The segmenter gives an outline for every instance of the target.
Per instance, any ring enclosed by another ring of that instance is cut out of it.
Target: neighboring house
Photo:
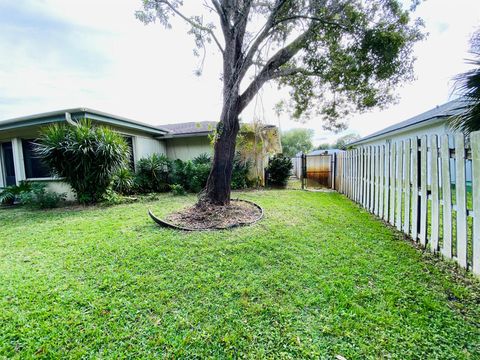
[[[453,131],[449,128],[448,123],[449,118],[459,114],[464,106],[464,102],[458,99],[446,103],[406,120],[393,125],[369,135],[347,145],[350,146],[377,145],[390,141],[397,141],[411,138],[415,136],[453,134]]]
[[[18,184],[23,180],[38,181],[46,181],[51,191],[67,193],[69,198],[73,197],[70,187],[59,179],[52,176],[50,170],[44,166],[39,158],[35,156],[33,142],[38,136],[42,127],[55,123],[70,123],[86,118],[97,124],[108,126],[124,136],[131,149],[131,164],[134,169],[139,160],[154,154],[164,154],[171,159],[190,160],[203,153],[212,153],[211,137],[218,123],[209,121],[155,126],[122,117],[87,108],[76,108],[45,113],[0,121],[0,187]]]
[[[457,115],[462,112],[465,106],[465,102],[460,99],[457,99],[441,105],[411,118],[393,125],[358,140],[347,145],[350,147],[354,147],[385,144],[386,143],[399,141],[416,137],[427,136],[427,143],[430,144],[430,136],[434,135],[441,136],[446,134],[449,135],[449,144],[452,149],[454,146],[454,136],[455,132],[449,127],[448,123],[450,118]],[[471,181],[471,161],[467,161],[466,168],[466,177],[467,181]],[[454,164],[454,158],[451,159],[452,178],[452,182],[455,183]],[[428,162],[431,162],[429,157]]]

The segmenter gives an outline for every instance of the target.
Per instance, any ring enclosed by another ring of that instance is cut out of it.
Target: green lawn
[[[149,206],[160,216],[194,201],[194,197],[161,196],[160,200],[111,207],[31,212],[23,209],[0,209],[0,357],[87,358],[316,358],[333,359],[337,354],[349,359],[381,358],[410,359],[480,359],[480,283],[472,277],[455,270],[453,265],[416,249],[400,235],[338,193],[316,193],[290,190],[239,193],[239,197],[255,201],[264,207],[267,217],[255,226],[220,232],[186,233],[158,228],[146,215]]]

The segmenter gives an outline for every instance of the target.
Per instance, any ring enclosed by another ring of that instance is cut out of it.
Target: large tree
[[[281,86],[289,86],[291,95],[290,108],[293,116],[297,118],[321,114],[326,128],[335,129],[345,127],[343,119],[347,113],[355,110],[360,111],[374,107],[382,107],[394,100],[392,92],[396,85],[412,78],[412,48],[414,43],[422,38],[420,21],[411,21],[410,14],[419,0],[414,0],[409,9],[404,9],[400,0],[205,0],[199,3],[199,12],[193,15],[185,13],[183,0],[143,0],[143,8],[136,13],[137,18],[146,23],[158,21],[167,28],[171,28],[171,18],[175,16],[186,22],[198,48],[203,48],[211,43],[217,47],[223,57],[222,79],[223,83],[223,104],[214,147],[214,161],[203,196],[203,201],[215,204],[228,204],[230,199],[230,185],[236,140],[239,129],[239,116],[266,82],[274,80]]]
[[[306,153],[313,149],[313,145],[312,141],[313,139],[314,133],[313,129],[307,129],[297,128],[283,132],[281,138],[281,142],[282,146],[283,154],[288,157],[295,157],[296,154],[300,152]]]

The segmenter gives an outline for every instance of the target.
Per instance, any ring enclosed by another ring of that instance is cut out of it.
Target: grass
[[[382,358],[405,359],[480,359],[480,283],[470,275],[455,269],[453,265],[416,249],[396,232],[339,194],[280,190],[240,193],[239,197],[255,201],[264,207],[267,217],[255,226],[220,232],[186,233],[156,227],[145,214],[149,206],[160,216],[194,202],[194,197],[161,196],[159,201],[134,203],[112,207],[30,212],[20,208],[0,211],[0,357],[13,358],[286,358],[333,358],[339,354],[348,359]]]

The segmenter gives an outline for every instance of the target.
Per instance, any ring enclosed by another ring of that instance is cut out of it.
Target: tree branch
[[[239,104],[240,113],[249,103],[258,92],[261,87],[269,80],[279,77],[277,70],[283,65],[293,58],[303,47],[308,38],[316,29],[317,25],[313,22],[308,29],[287,46],[281,49],[271,57],[263,68],[243,93],[240,97]]]
[[[239,81],[241,81],[245,75],[252,64],[253,58],[259,47],[262,43],[269,35],[270,31],[273,27],[274,21],[278,13],[287,1],[288,0],[277,0],[276,4],[269,17],[264,25],[262,30],[258,34],[256,39],[248,51],[246,55],[243,63],[240,70],[239,75]]]
[[[199,23],[194,21],[190,18],[186,16],[175,8],[168,0],[156,0],[160,3],[163,3],[167,5],[172,11],[193,27],[206,32],[210,34],[221,52],[222,52],[223,54],[224,50],[221,44],[215,35],[215,33],[210,28],[206,27]]]
[[[223,8],[218,1],[219,0],[211,0],[212,3],[218,14],[220,18],[220,22],[226,43],[231,36],[231,29],[226,15]]]

